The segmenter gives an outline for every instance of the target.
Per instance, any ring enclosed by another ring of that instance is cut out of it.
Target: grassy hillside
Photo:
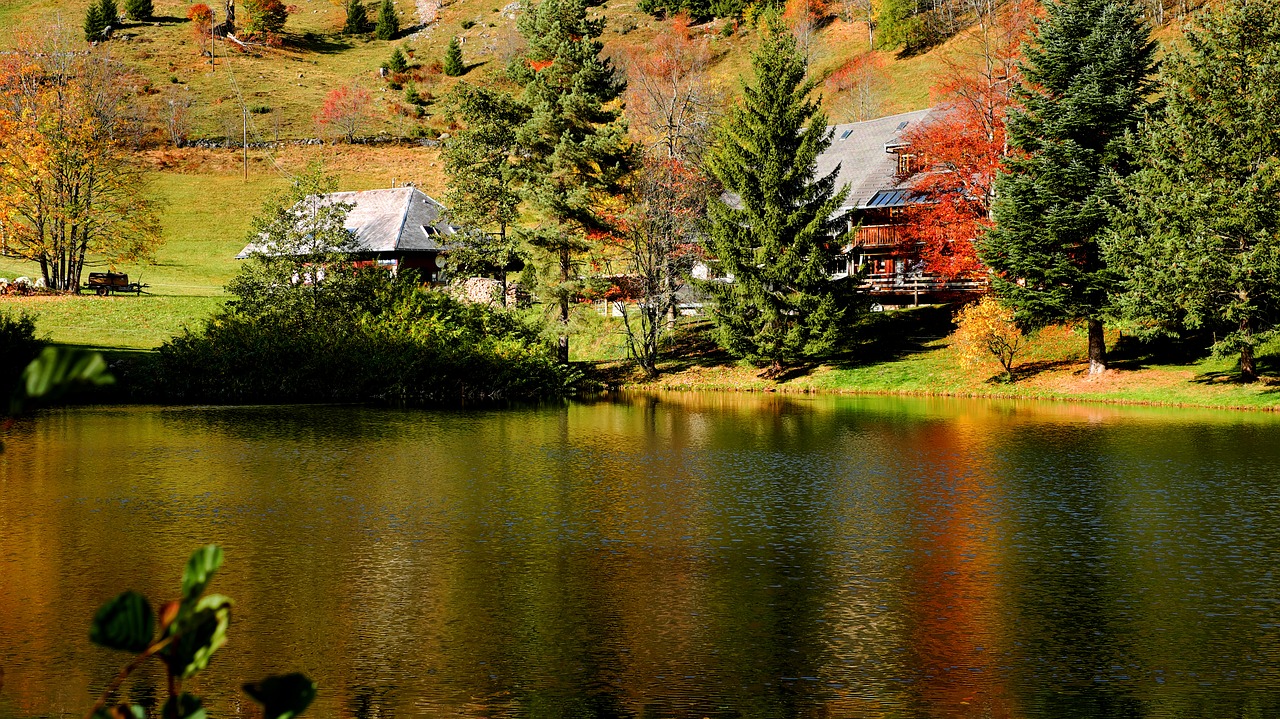
[[[256,139],[315,137],[314,116],[328,90],[351,82],[369,89],[377,100],[377,119],[364,131],[408,135],[417,123],[443,130],[447,126],[437,102],[427,105],[428,116],[421,122],[395,110],[404,105],[402,93],[388,87],[377,71],[397,44],[412,54],[421,90],[439,99],[458,81],[502,84],[505,64],[521,48],[510,0],[455,0],[445,2],[435,22],[420,26],[415,0],[398,0],[404,33],[393,42],[341,36],[340,32],[345,17],[341,0],[297,0],[287,22],[285,47],[226,53],[226,44],[219,41],[217,66],[211,66],[185,17],[190,3],[156,0],[156,22],[126,25],[104,48],[143,74],[151,82],[151,99],[158,118],[170,98],[190,98],[192,130],[196,137],[240,137],[240,102],[255,110],[251,132]],[[925,107],[943,55],[955,49],[947,47],[906,59],[887,52],[880,95],[882,112],[889,114]],[[78,39],[87,0],[11,0],[0,4],[0,49],[14,44],[22,34],[62,23]],[[630,49],[645,46],[663,24],[636,9],[636,0],[612,0],[599,7],[607,20],[606,52],[622,61]],[[723,20],[698,27],[710,38],[715,60],[711,69],[712,81],[732,97],[749,63],[749,52],[755,41],[753,32],[742,30],[727,38],[722,35]],[[812,55],[815,70],[832,69],[866,49],[865,24],[835,20],[818,32]],[[461,78],[451,78],[430,70],[454,35],[460,37],[469,71]],[[830,96],[828,105],[834,121],[845,120],[849,112],[842,98]]]

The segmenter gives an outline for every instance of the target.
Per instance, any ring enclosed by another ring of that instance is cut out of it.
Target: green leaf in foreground
[[[211,595],[200,599],[191,612],[170,626],[169,634],[178,636],[165,652],[165,660],[173,674],[185,679],[206,668],[213,654],[226,643],[226,634],[230,620],[231,600],[222,595]]]
[[[163,706],[162,719],[207,719],[208,715],[199,698],[185,692],[177,697],[170,697]]]
[[[24,370],[22,378],[22,389],[27,399],[55,400],[77,386],[109,385],[115,382],[114,377],[109,373],[107,363],[101,353],[92,351],[62,347],[47,347]]]
[[[202,594],[223,561],[223,551],[219,545],[207,545],[195,551],[190,557],[183,574],[182,583],[182,592],[184,604],[192,602]]]
[[[264,706],[265,719],[292,719],[304,711],[315,698],[317,691],[316,684],[300,672],[284,675],[270,676],[256,683],[246,683],[242,689],[253,699]]]
[[[146,649],[153,639],[155,618],[153,611],[146,597],[136,592],[128,591],[107,602],[96,612],[90,631],[90,641],[107,648],[133,652],[140,652]]]

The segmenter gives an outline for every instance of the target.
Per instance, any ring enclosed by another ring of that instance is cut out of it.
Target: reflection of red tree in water
[[[914,560],[905,580],[910,592],[904,609],[915,672],[919,678],[917,696],[927,717],[1016,717],[1012,695],[999,663],[1000,643],[1006,634],[997,589],[997,549],[989,511],[992,488],[988,480],[971,462],[973,443],[981,441],[978,432],[966,432],[953,425],[935,425],[910,438],[909,445],[922,453],[913,509],[918,522],[910,541]]]

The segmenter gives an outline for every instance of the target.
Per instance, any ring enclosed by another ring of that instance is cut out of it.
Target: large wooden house
[[[985,283],[969,279],[947,280],[923,271],[918,252],[904,241],[902,227],[908,221],[907,208],[914,203],[929,202],[928,197],[913,188],[913,179],[922,169],[907,140],[911,130],[937,117],[938,109],[929,109],[861,122],[833,126],[832,144],[817,160],[818,177],[824,176],[840,166],[836,187],[847,185],[851,188],[840,211],[849,215],[851,227],[858,227],[850,242],[833,260],[833,275],[840,278],[865,267],[867,287],[877,302],[885,308],[946,301],[985,290]]]
[[[377,264],[394,272],[404,269],[416,270],[424,281],[433,283],[442,280],[441,256],[447,253],[450,243],[460,230],[447,221],[445,207],[414,187],[407,187],[335,193],[322,197],[322,202],[351,204],[344,225],[355,236],[357,248],[350,255],[359,264]],[[255,243],[247,246],[237,255],[237,259],[245,259],[257,252],[270,251]]]

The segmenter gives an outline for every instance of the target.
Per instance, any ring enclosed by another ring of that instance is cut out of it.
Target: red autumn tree
[[[287,20],[289,10],[281,0],[242,0],[242,5],[249,16],[244,30],[248,36],[262,39],[273,45],[279,44],[280,35]]]
[[[213,17],[213,12],[209,5],[202,3],[191,5],[187,16],[192,24],[192,30],[200,52],[204,53],[208,51],[208,47],[212,40],[211,36]]]
[[[883,55],[872,52],[866,52],[851,58],[830,74],[825,81],[827,92],[839,104],[838,111],[847,112],[850,118],[857,122],[875,119],[881,115],[882,93],[885,77]]]
[[[353,142],[363,124],[371,118],[372,97],[368,90],[354,85],[349,85],[337,88],[329,92],[321,109],[316,117],[316,122],[322,129],[335,136],[342,136],[349,142]]]
[[[907,133],[912,153],[917,159],[913,187],[929,199],[908,209],[902,237],[906,246],[919,249],[925,270],[950,279],[978,274],[982,269],[973,242],[991,225],[990,214],[995,177],[1008,151],[1005,127],[1008,110],[1013,104],[1012,89],[1015,84],[1020,48],[1031,27],[1037,9],[1034,0],[1011,0],[1003,4],[993,0],[977,0],[976,53],[949,58],[945,79],[933,89],[943,108],[939,116]]]

